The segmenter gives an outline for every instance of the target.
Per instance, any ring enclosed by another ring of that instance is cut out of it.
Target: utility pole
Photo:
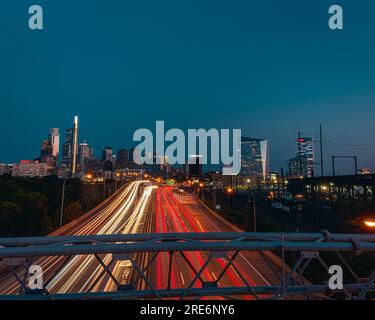
[[[321,173],[321,177],[324,177],[324,170],[323,149],[322,131],[322,125],[320,125],[320,140],[319,138],[320,142],[320,159]]]
[[[64,206],[65,190],[66,180],[64,177],[63,182],[62,195],[61,200],[61,204],[60,217],[60,221],[59,225],[60,229],[62,227],[63,217]]]

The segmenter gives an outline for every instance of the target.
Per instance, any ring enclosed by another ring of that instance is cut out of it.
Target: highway
[[[152,185],[144,181],[136,181],[120,189],[117,193],[83,216],[50,235],[78,235],[146,233],[191,232],[213,232],[240,231],[199,202],[196,196],[188,193],[178,193],[176,188]],[[53,293],[116,291],[117,285],[105,271],[95,257],[91,255],[68,257],[69,261],[64,265],[65,257],[49,257],[37,259],[32,263],[39,265],[43,268],[44,278],[48,292]],[[175,253],[171,265],[170,280],[169,275],[170,258],[169,253],[162,253],[154,260],[146,274],[153,286],[159,289],[166,288],[186,288],[208,259],[208,254],[196,252],[186,252],[183,257],[180,253]],[[264,286],[280,283],[261,255],[256,252],[238,254],[234,263],[240,275],[231,267],[224,272],[218,283],[219,286],[245,286],[244,280],[250,285],[260,285]],[[144,289],[148,288],[144,280],[140,280],[129,260],[113,259],[111,254],[99,256],[108,267],[118,283],[122,285],[130,283],[137,279],[135,286],[139,289]],[[211,260],[203,272],[199,281],[192,286],[198,288],[202,286],[202,282],[215,282],[228,264],[222,255]],[[10,275],[0,277],[0,294],[18,294],[20,287],[15,278]],[[140,267],[144,268],[152,257],[149,253],[138,253],[133,257]],[[17,271],[22,280],[24,273],[19,267]],[[233,256],[234,252],[228,252],[229,256]],[[245,299],[253,298],[245,295]]]
[[[227,222],[199,202],[196,196],[188,193],[174,193],[175,189],[171,187],[166,187],[157,189],[156,198],[156,211],[155,230],[160,233],[177,232],[213,232],[240,231],[235,227]],[[261,285],[265,286],[278,283],[279,281],[261,255],[255,252],[249,253],[240,253],[235,260],[235,264],[239,272],[245,279],[249,285]],[[185,256],[192,266],[191,268],[184,258],[178,255],[173,258],[172,262],[170,288],[176,288],[186,287],[194,278],[195,274],[192,267],[196,270],[200,270],[208,258],[208,255],[204,253],[186,253]],[[155,283],[157,288],[166,288],[168,284],[169,253],[163,253],[156,259],[156,267],[154,270]],[[201,277],[203,281],[208,282],[216,281],[227,264],[223,256],[213,259],[205,269]],[[230,266],[219,281],[219,286],[244,286],[245,284],[238,273]],[[201,283],[199,281],[192,287],[200,287]],[[231,256],[235,253],[229,252],[228,255]]]

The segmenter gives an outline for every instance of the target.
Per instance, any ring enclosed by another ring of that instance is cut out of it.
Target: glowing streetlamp
[[[365,227],[366,226],[370,228],[375,228],[375,219],[368,219],[364,220]]]

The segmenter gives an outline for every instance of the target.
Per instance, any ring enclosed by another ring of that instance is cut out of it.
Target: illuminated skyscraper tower
[[[59,150],[60,140],[59,129],[57,128],[51,128],[50,131],[49,136],[49,140],[52,146],[52,155],[56,157],[56,160],[58,160],[59,156]]]
[[[71,173],[72,177],[74,177],[76,173],[77,156],[78,150],[78,116],[75,116],[74,120],[73,131],[73,139],[72,158],[72,162]]]

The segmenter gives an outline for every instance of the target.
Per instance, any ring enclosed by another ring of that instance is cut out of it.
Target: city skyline
[[[47,161],[42,159],[49,154],[55,158],[58,164],[65,164],[73,167],[73,146],[76,142],[75,164],[84,164],[90,157],[93,159],[103,159],[103,155],[106,149],[113,150],[113,159],[116,159],[117,153],[124,150],[128,152],[130,157],[136,143],[131,140],[118,147],[113,147],[108,143],[94,149],[95,143],[88,143],[87,137],[81,137],[77,129],[77,135],[74,134],[76,124],[78,127],[78,116],[74,116],[73,126],[65,128],[49,128],[48,139],[42,138],[38,150],[33,153],[37,156],[28,156],[9,162],[3,161],[0,157],[0,163],[11,164],[15,164],[21,161],[40,160],[48,164],[51,160]],[[305,136],[301,138],[301,132],[298,132],[298,136],[291,141],[294,145],[294,150],[288,155],[289,157],[284,164],[279,167],[273,167],[269,165],[272,154],[269,149],[269,140],[266,138],[246,137],[242,134],[242,139],[251,139],[248,141],[265,141],[267,150],[266,155],[262,161],[266,161],[261,165],[263,172],[263,180],[266,173],[283,169],[285,173],[289,173],[291,177],[308,176],[320,176],[321,167],[320,160],[319,139]],[[353,174],[353,165],[351,160],[346,162],[347,167],[340,165],[336,169],[336,174]],[[324,168],[324,175],[330,175],[332,170],[331,163],[331,157],[325,159]],[[222,165],[215,165],[208,163],[204,166],[204,172],[222,170]],[[304,164],[305,158],[305,148],[309,149],[308,164]],[[373,167],[360,166],[357,168],[372,171]],[[300,165],[307,166],[311,169],[299,169]],[[60,133],[66,133],[65,141],[62,139]],[[244,176],[242,165],[240,176]],[[324,158],[329,153],[324,150]],[[86,160],[81,159],[84,152]],[[327,140],[323,140],[322,148],[326,148],[323,143]],[[301,161],[301,155],[303,159],[303,164]],[[43,152],[47,153],[43,157]],[[312,170],[305,172],[302,170]],[[357,155],[353,154],[353,157]]]

